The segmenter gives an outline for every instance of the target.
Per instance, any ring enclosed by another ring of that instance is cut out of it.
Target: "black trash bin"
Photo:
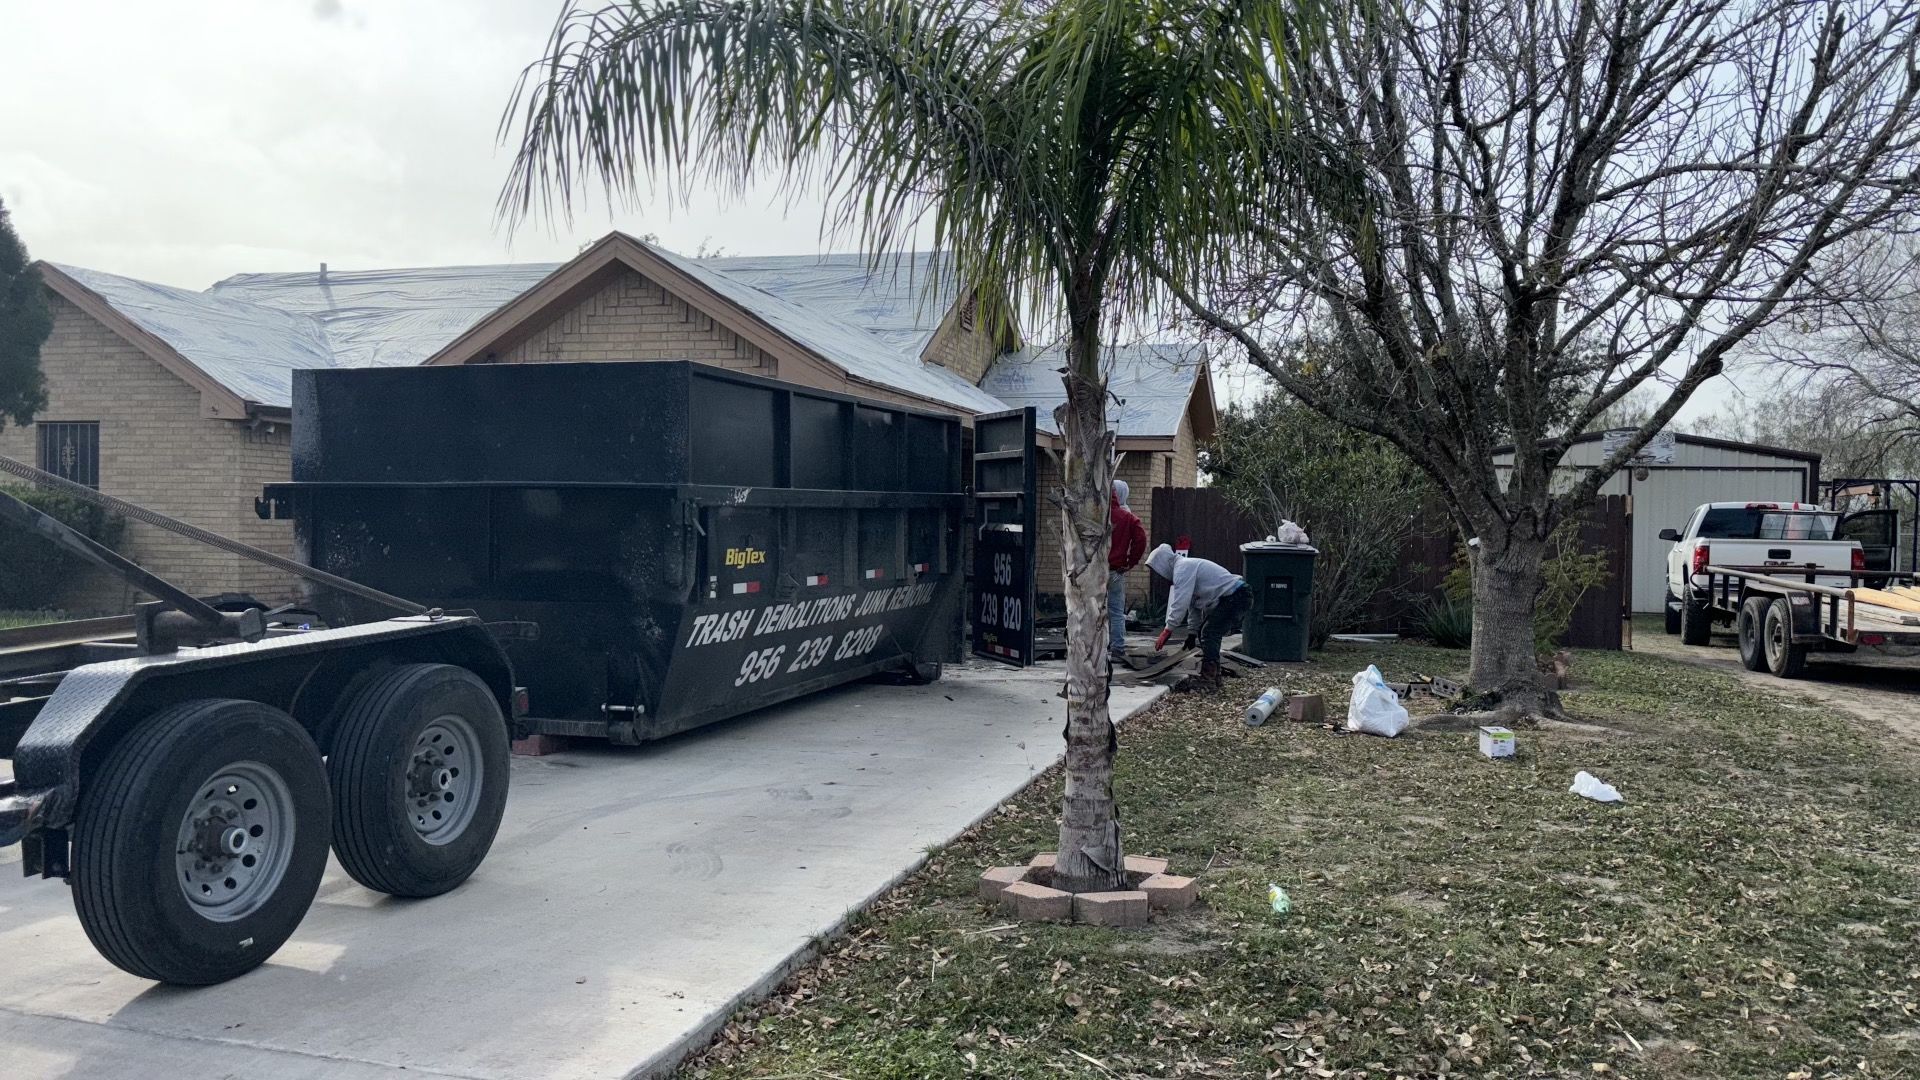
[[[1255,542],[1242,545],[1244,576],[1253,597],[1243,635],[1242,650],[1254,658],[1267,661],[1304,662],[1307,658],[1310,623],[1309,607],[1317,550],[1311,546],[1270,542]]]

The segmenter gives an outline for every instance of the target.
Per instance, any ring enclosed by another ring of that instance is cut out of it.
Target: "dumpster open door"
[[[1024,668],[1033,662],[1034,645],[1033,616],[1038,535],[1036,494],[1035,409],[1031,407],[976,417],[972,481],[974,541],[973,588],[969,614],[973,654]]]

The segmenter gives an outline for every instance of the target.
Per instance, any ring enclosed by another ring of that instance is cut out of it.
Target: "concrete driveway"
[[[1853,655],[1813,653],[1802,679],[1781,679],[1769,673],[1748,671],[1741,663],[1735,638],[1716,633],[1707,647],[1684,646],[1678,637],[1662,634],[1657,624],[1634,627],[1633,650],[1720,670],[1753,687],[1816,701],[1886,727],[1904,738],[1920,742],[1920,658],[1885,657],[1867,648]]]
[[[399,901],[361,888],[333,866],[298,934],[265,967],[222,986],[193,990],[163,988],[117,971],[94,953],[77,924],[65,885],[18,877],[16,848],[0,856],[0,1067],[8,1080],[183,1076],[347,1080],[409,1076],[485,1078],[616,1077],[662,1072],[705,1039],[741,999],[765,992],[805,957],[810,943],[921,863],[926,849],[950,840],[1059,758],[1063,714],[1058,667],[1018,671],[969,665],[930,687],[862,685],[838,689],[638,750],[593,749],[514,761],[514,789],[499,840],[472,882],[433,901]],[[1115,688],[1115,715],[1131,714],[1163,691]]]

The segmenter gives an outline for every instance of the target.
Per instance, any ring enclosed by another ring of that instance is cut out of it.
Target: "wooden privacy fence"
[[[1582,517],[1580,530],[1582,549],[1607,555],[1609,572],[1606,582],[1588,591],[1574,611],[1565,642],[1572,647],[1616,650],[1623,647],[1624,621],[1631,593],[1631,526],[1626,496],[1600,496]],[[1150,544],[1173,543],[1181,536],[1188,537],[1193,555],[1209,559],[1237,573],[1244,572],[1240,544],[1264,538],[1264,528],[1212,488],[1157,487],[1153,489]],[[1353,632],[1416,633],[1416,601],[1437,595],[1453,561],[1459,539],[1445,513],[1435,506],[1422,514],[1423,525],[1404,542],[1394,575],[1369,602],[1360,625],[1345,629]],[[1152,581],[1152,597],[1157,606],[1165,603],[1166,583],[1155,576]]]

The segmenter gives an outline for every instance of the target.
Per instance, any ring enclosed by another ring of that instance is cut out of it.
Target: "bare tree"
[[[1878,458],[1920,443],[1920,247],[1910,235],[1894,230],[1839,248],[1824,264],[1830,294],[1827,306],[1770,330],[1762,337],[1759,352],[1799,378],[1782,379],[1782,390],[1840,405],[1843,414],[1863,423],[1847,427],[1859,430],[1867,444],[1879,448]]]
[[[1557,701],[1537,689],[1532,628],[1547,540],[1557,523],[1578,512],[1755,331],[1827,299],[1821,256],[1849,239],[1897,222],[1920,201],[1920,69],[1916,69],[1916,3],[1797,0],[1414,0],[1401,4],[1364,3],[1322,34],[1285,41],[1293,100],[1304,117],[1277,131],[1251,168],[1289,173],[1296,182],[1245,237],[1244,262],[1228,280],[1166,274],[1169,285],[1202,326],[1241,345],[1251,362],[1316,411],[1394,442],[1432,478],[1473,549],[1475,618],[1471,682],[1515,711],[1556,709]],[[1608,461],[1569,480],[1552,476],[1574,437],[1642,386],[1658,401]],[[1303,365],[1288,339],[1304,325],[1332,326],[1345,343],[1338,366]],[[1495,465],[1503,443],[1517,447],[1510,470]]]
[[[1787,368],[1782,377],[1685,426],[1697,434],[1820,453],[1822,477],[1841,478],[1920,475],[1920,422],[1903,413],[1911,406],[1882,403],[1843,375],[1804,375]]]

